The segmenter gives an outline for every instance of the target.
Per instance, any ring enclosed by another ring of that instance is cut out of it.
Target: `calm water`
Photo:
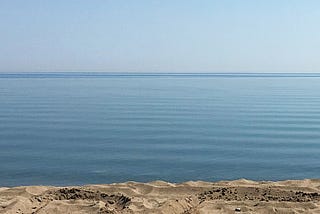
[[[30,75],[2,75],[0,77],[0,186],[43,184],[63,185],[76,184],[121,182],[129,180],[146,181],[162,179],[173,182],[179,182],[187,180],[214,180],[244,178],[260,180],[269,180],[315,178],[320,178],[320,77],[284,76],[212,76],[178,75],[174,76],[86,75],[61,74],[57,75],[44,74]]]

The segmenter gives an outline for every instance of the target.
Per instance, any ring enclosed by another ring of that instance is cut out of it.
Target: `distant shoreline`
[[[111,213],[220,213],[232,213],[236,212],[259,213],[294,212],[307,212],[314,213],[320,211],[320,179],[291,180],[274,182],[268,181],[253,181],[242,179],[233,181],[208,182],[200,181],[192,181],[181,183],[170,183],[162,181],[157,181],[146,183],[132,182],[108,184],[63,187],[45,186],[27,186],[8,188],[4,187],[0,188],[0,213]]]

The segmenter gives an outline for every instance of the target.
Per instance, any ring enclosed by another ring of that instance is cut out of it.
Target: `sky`
[[[83,71],[128,72],[320,72],[320,0],[154,0],[0,0],[0,72]]]

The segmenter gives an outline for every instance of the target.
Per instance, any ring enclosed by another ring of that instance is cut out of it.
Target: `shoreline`
[[[155,181],[147,183],[131,182],[108,184],[96,184],[92,185],[60,187],[54,186],[31,186],[9,187],[0,187],[0,213],[35,213],[39,214],[44,213],[236,213],[292,213],[296,212],[311,213],[320,213],[320,179],[289,180],[283,181],[255,181],[240,179],[241,180],[212,182],[196,181],[192,181],[181,183],[172,183],[161,181]]]

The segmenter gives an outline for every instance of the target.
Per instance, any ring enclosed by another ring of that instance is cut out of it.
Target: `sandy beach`
[[[241,179],[242,180],[213,182],[193,181],[178,184],[161,181],[156,181],[148,183],[128,182],[124,183],[93,185],[61,187],[45,186],[27,186],[8,188],[4,187],[0,188],[0,213],[36,213],[40,214],[45,213],[280,213],[320,213],[320,180],[293,180],[274,182],[258,182]]]

